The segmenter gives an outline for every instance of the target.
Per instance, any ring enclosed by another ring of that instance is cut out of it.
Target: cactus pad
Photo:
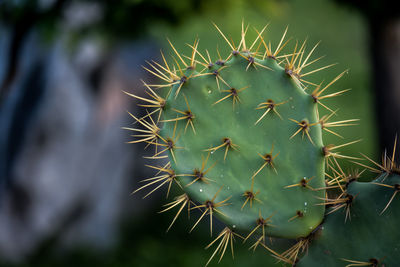
[[[178,207],[178,216],[187,205],[189,210],[200,209],[201,213],[191,229],[195,228],[198,223],[209,218],[211,233],[214,215],[227,225],[226,236],[231,236],[230,228],[245,234],[245,239],[256,238],[255,248],[258,244],[265,244],[265,235],[287,238],[305,237],[322,222],[325,206],[318,204],[325,194],[324,186],[325,164],[331,157],[341,157],[334,146],[323,146],[322,130],[329,130],[329,126],[345,126],[353,120],[331,123],[327,121],[331,116],[319,118],[318,105],[328,109],[321,101],[345,92],[327,93],[329,89],[345,72],[325,85],[317,85],[305,80],[305,76],[326,68],[331,65],[315,70],[304,71],[315,61],[311,59],[315,46],[306,54],[306,42],[295,46],[291,53],[281,55],[283,48],[289,43],[285,39],[286,31],[274,50],[262,37],[263,29],[252,43],[246,43],[246,29],[242,26],[242,37],[237,47],[216,27],[231,49],[231,53],[225,58],[211,60],[207,50],[205,54],[199,51],[197,39],[191,46],[191,53],[187,56],[179,53],[170,42],[174,53],[170,64],[162,54],[163,63],[150,63],[149,71],[163,81],[159,84],[144,84],[149,98],[128,94],[146,103],[141,106],[154,108],[140,119],[132,116],[145,129],[127,128],[140,133],[136,142],[146,142],[156,147],[151,159],[168,158],[169,162],[163,166],[149,166],[158,171],[156,177],[144,180],[148,183],[141,187],[137,191],[154,186],[150,193],[165,184],[170,188],[174,182],[185,192],[167,205],[164,211]]]
[[[399,258],[400,244],[400,235],[398,231],[398,222],[400,218],[400,201],[398,193],[400,190],[400,176],[393,174],[388,175],[385,173],[372,182],[368,183],[356,182],[351,182],[348,186],[345,197],[348,201],[343,203],[343,212],[337,211],[327,216],[314,238],[305,255],[299,262],[298,266],[397,266]]]

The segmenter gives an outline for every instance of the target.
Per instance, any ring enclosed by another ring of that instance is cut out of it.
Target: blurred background
[[[338,65],[313,75],[312,81],[329,81],[345,69],[350,71],[331,89],[340,90],[351,88],[350,92],[330,102],[330,106],[338,110],[338,120],[360,118],[358,126],[338,130],[345,140],[325,133],[324,142],[338,144],[361,139],[359,143],[342,149],[344,155],[358,156],[360,151],[378,161],[385,147],[391,151],[395,134],[400,130],[400,76],[398,72],[400,57],[400,23],[398,10],[391,1],[289,0],[203,0],[174,1],[170,0],[91,0],[0,0],[0,266],[204,266],[212,251],[203,249],[210,241],[205,223],[188,235],[193,219],[179,218],[169,233],[165,232],[175,213],[157,213],[167,201],[163,189],[142,201],[143,193],[129,194],[140,185],[139,180],[152,176],[153,172],[145,168],[143,145],[125,144],[132,140],[130,133],[120,128],[133,123],[126,110],[138,115],[137,101],[124,95],[121,90],[144,95],[140,79],[155,81],[142,67],[146,60],[160,60],[160,48],[168,55],[172,52],[167,46],[167,36],[185,54],[190,50],[184,43],[192,43],[196,37],[200,38],[200,52],[208,48],[215,59],[217,47],[225,56],[230,51],[213,26],[214,21],[232,40],[238,40],[242,20],[259,29],[270,22],[266,35],[276,45],[288,24],[293,41],[287,51],[294,46],[296,40],[308,39],[309,49],[321,40],[314,57],[326,56],[315,64],[315,68],[334,63]],[[209,266],[245,266],[264,263],[266,251],[258,250],[253,254],[237,242],[237,249],[234,262],[228,255],[217,265],[216,260]],[[255,38],[255,31],[249,30],[249,38]],[[344,168],[351,168],[344,160]]]

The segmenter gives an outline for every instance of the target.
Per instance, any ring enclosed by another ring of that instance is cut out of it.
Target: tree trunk
[[[374,107],[377,113],[377,123],[379,138],[379,144],[381,151],[389,148],[389,152],[393,146],[395,135],[400,133],[400,64],[400,18],[395,18],[384,20],[370,18],[369,21],[370,24],[371,52],[373,59],[373,79],[376,101],[374,101]]]

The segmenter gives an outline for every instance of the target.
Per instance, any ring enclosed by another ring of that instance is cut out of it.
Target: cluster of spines
[[[308,61],[318,45],[317,43],[305,57],[306,42],[302,43],[298,50],[298,42],[291,54],[280,55],[283,48],[289,43],[290,39],[285,41],[287,27],[275,51],[271,50],[271,43],[266,43],[262,35],[268,25],[257,33],[257,37],[250,46],[246,46],[246,35],[248,28],[242,22],[242,30],[240,43],[236,47],[215,24],[218,31],[232,50],[228,58],[222,59],[218,51],[219,59],[213,63],[207,50],[207,58],[198,51],[199,40],[195,40],[194,45],[188,45],[192,50],[190,57],[181,55],[168,39],[175,54],[172,57],[175,64],[169,65],[162,52],[163,65],[154,61],[148,63],[151,68],[144,68],[149,72],[166,83],[162,84],[148,84],[143,81],[148,98],[128,93],[127,94],[145,103],[142,107],[154,109],[140,119],[131,114],[132,118],[142,126],[141,128],[124,128],[139,133],[133,136],[140,138],[131,143],[144,142],[148,145],[154,145],[156,151],[149,159],[167,158],[164,152],[170,152],[172,159],[176,164],[175,150],[183,148],[176,145],[180,135],[176,130],[178,121],[185,121],[185,134],[189,126],[196,135],[195,124],[196,115],[190,108],[188,99],[183,95],[187,106],[186,110],[171,109],[177,113],[176,118],[161,121],[161,115],[168,104],[167,98],[171,94],[173,85],[179,85],[174,93],[175,98],[180,94],[185,84],[195,77],[210,75],[214,76],[219,90],[227,94],[211,105],[214,105],[231,98],[233,110],[236,104],[240,104],[240,93],[249,86],[237,89],[229,85],[221,76],[221,71],[226,68],[225,63],[233,56],[239,55],[248,61],[247,70],[251,67],[269,68],[259,63],[257,59],[269,58],[275,60],[285,68],[285,72],[298,84],[306,90],[309,85],[316,87],[310,95],[314,102],[329,110],[332,114],[324,116],[316,122],[310,123],[306,119],[299,121],[289,118],[299,128],[291,135],[290,140],[300,133],[315,145],[309,134],[310,127],[319,124],[323,130],[341,137],[338,133],[334,132],[331,128],[352,125],[358,120],[348,120],[333,122],[328,122],[335,112],[320,101],[340,95],[349,89],[323,95],[326,90],[348,71],[343,72],[326,85],[312,83],[304,78],[309,75],[330,67],[336,64],[328,65],[302,74],[304,69],[320,59]],[[189,186],[199,180],[206,182],[213,181],[205,175],[215,165],[207,166],[209,153],[198,170],[194,169],[192,174],[176,174],[169,163],[162,167],[147,165],[158,172],[155,177],[143,181],[147,183],[133,192],[136,192],[154,185],[155,187],[145,197],[164,185],[168,185],[167,197],[173,182],[177,183],[180,187]],[[197,204],[186,194],[180,195],[161,212],[180,206],[177,213],[168,229],[168,231],[186,205],[189,213],[192,209],[204,209],[191,231],[206,215],[210,215],[210,231],[212,231],[212,214],[218,211],[218,207],[229,204],[226,199],[216,202],[219,191],[212,198],[201,204]],[[251,207],[254,201],[262,202],[256,198],[259,191],[254,192],[254,179],[259,172],[267,166],[277,172],[273,162],[280,152],[274,153],[274,145],[264,154],[258,154],[263,161],[260,167],[251,178],[251,188],[243,193],[243,209],[248,202]],[[327,169],[332,169],[334,173],[338,172],[335,164],[339,167],[335,158],[353,158],[336,152],[338,148],[358,142],[354,141],[339,146],[327,145],[322,148],[322,153],[326,158]],[[287,101],[276,103],[271,99],[260,103],[257,108],[263,111],[260,118],[253,124],[257,124],[270,112],[282,119],[278,110],[280,105],[284,105]],[[228,244],[232,244],[233,237],[237,234],[227,227],[221,233],[210,245],[221,239],[220,245],[212,256],[218,251],[224,253]],[[237,150],[238,146],[228,137],[224,137],[219,144],[204,150],[208,153],[223,149],[225,161],[230,150]],[[172,136],[164,137],[160,134],[159,122],[164,123],[175,122],[174,129]],[[286,186],[285,188],[302,187],[311,190],[325,190],[325,188],[314,188],[308,184],[314,177],[304,177],[296,184]],[[267,226],[271,216],[265,219],[259,215],[254,229],[244,240],[248,239],[258,228]],[[327,189],[335,182],[340,189],[344,177],[333,174],[327,183]],[[177,177],[193,177],[191,182],[182,186]],[[265,247],[265,232],[251,248],[255,249],[260,243]],[[333,203],[328,198],[324,199],[324,205],[338,204],[344,197],[340,197]],[[288,221],[303,217],[302,211],[298,210]],[[289,252],[281,255],[272,253],[277,257],[283,259],[288,259]],[[167,93],[157,94],[156,89],[170,88]],[[220,82],[227,86],[228,90],[220,90]],[[196,73],[197,63],[205,68]],[[266,51],[259,52],[262,45]],[[190,65],[183,59],[190,59]]]

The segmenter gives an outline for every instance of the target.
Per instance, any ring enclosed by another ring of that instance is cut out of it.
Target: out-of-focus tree
[[[372,60],[372,68],[371,72],[375,91],[375,99],[373,108],[377,114],[377,125],[380,141],[380,149],[384,150],[392,146],[395,135],[400,133],[400,77],[399,72],[400,50],[400,11],[397,1],[385,0],[336,0],[339,2],[350,6],[356,9],[364,15],[369,29],[369,39],[370,53]]]
[[[0,2],[0,24],[8,28],[12,31],[10,50],[10,56],[7,63],[8,67],[7,73],[0,86],[0,103],[5,96],[7,89],[15,76],[20,49],[23,42],[30,30],[34,27],[38,27],[41,32],[47,37],[56,37],[60,24],[65,16],[86,16],[91,14],[85,14],[79,9],[79,3],[90,4],[96,5],[99,12],[97,19],[93,20],[86,24],[79,21],[79,26],[75,31],[77,37],[86,35],[90,32],[99,32],[104,38],[117,39],[125,38],[132,39],[145,35],[148,29],[155,23],[168,23],[171,25],[175,25],[181,22],[189,15],[201,11],[200,7],[206,5],[210,0],[203,2],[192,0],[182,1],[177,4],[176,1],[168,0],[159,1],[157,0],[124,0],[116,2],[111,0],[79,0],[75,1],[67,0],[50,0],[46,1],[34,0],[12,0]],[[74,5],[78,8],[68,8]]]

